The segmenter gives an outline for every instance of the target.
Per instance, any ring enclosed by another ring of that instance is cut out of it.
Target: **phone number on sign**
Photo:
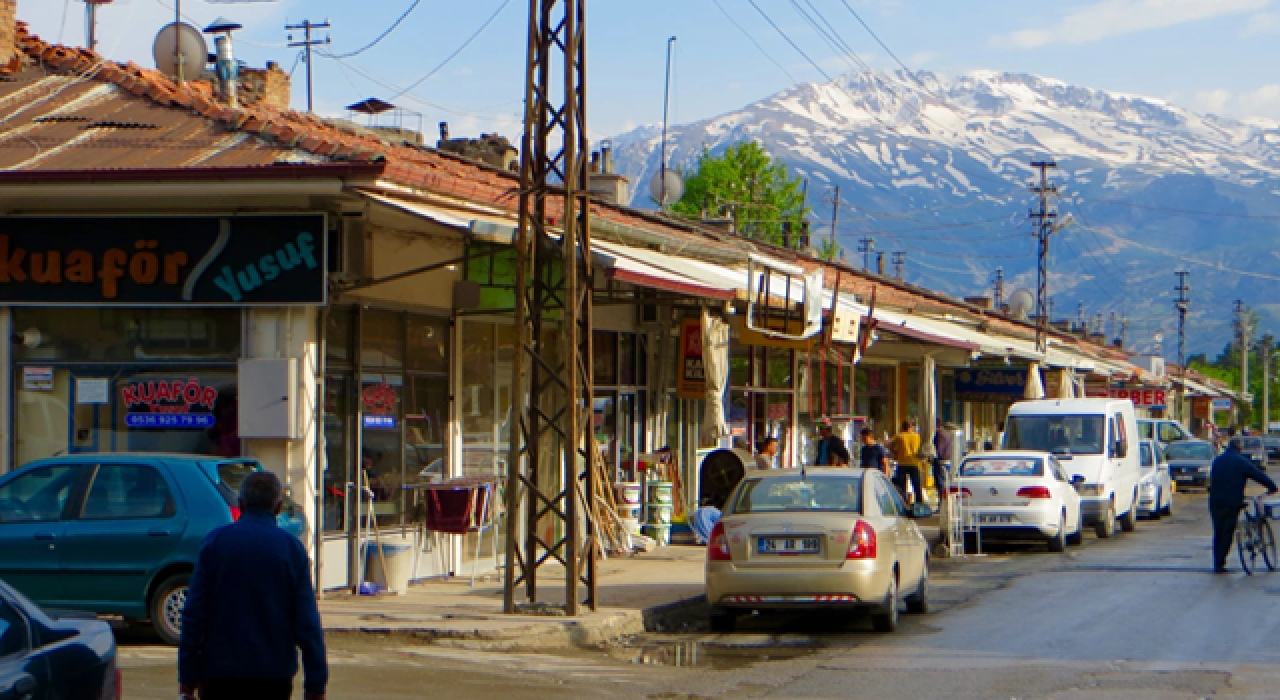
[[[207,428],[215,425],[215,417],[211,414],[165,414],[131,413],[126,415],[126,426],[134,428]]]

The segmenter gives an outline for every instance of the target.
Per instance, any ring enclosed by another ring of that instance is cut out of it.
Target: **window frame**
[[[4,614],[2,609],[6,608],[12,611],[18,623],[22,626],[23,636],[23,648],[8,654],[3,654],[0,648],[0,661],[23,657],[34,649],[34,641],[31,622],[27,614],[17,602],[4,595],[0,595],[0,615]]]
[[[130,461],[106,461],[92,466],[92,475],[82,480],[81,487],[82,496],[78,508],[69,519],[86,522],[105,522],[151,520],[166,520],[176,517],[178,513],[178,500],[175,495],[176,490],[164,470],[153,465]],[[150,469],[159,476],[167,491],[167,498],[158,515],[96,516],[84,516],[93,485],[104,467],[129,467]]]
[[[86,493],[87,473],[97,465],[91,464],[72,462],[70,463],[51,463],[41,464],[11,478],[4,481],[0,488],[7,487],[22,479],[27,478],[41,469],[50,469],[67,468],[73,472],[74,478],[67,496],[56,519],[48,520],[31,519],[14,521],[8,520],[0,520],[0,526],[9,525],[27,525],[39,523],[64,522],[74,519],[75,514],[83,503]]]

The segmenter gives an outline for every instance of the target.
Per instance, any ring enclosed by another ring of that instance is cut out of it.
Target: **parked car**
[[[1173,479],[1179,486],[1207,487],[1211,465],[1217,453],[1213,444],[1202,440],[1189,440],[1169,445],[1164,454]]]
[[[1169,466],[1164,455],[1164,451],[1156,440],[1143,439],[1140,446],[1140,455],[1143,472],[1140,489],[1139,514],[1157,520],[1166,515],[1172,515],[1173,501],[1173,484]]]
[[[1127,400],[1088,398],[1078,399],[1020,401],[1012,405],[1008,416],[1004,441],[1005,449],[1051,452],[1070,474],[1084,477],[1084,482],[1078,485],[1086,525],[1093,525],[1098,538],[1106,538],[1114,535],[1117,516],[1123,530],[1129,532],[1136,528],[1141,469],[1137,446],[1139,438],[1133,403]]]
[[[1062,464],[1050,453],[1029,451],[997,451],[970,455],[962,462],[952,491],[961,494],[961,502],[969,510],[966,516],[975,519],[980,540],[1044,541],[1050,551],[1061,552],[1069,545],[1082,544],[1084,523],[1080,497]],[[1083,477],[1076,477],[1076,483],[1083,483]]]
[[[870,609],[875,630],[889,633],[897,629],[900,604],[905,600],[907,612],[923,613],[928,611],[929,546],[913,520],[933,514],[925,503],[907,508],[897,490],[880,471],[853,468],[750,470],[733,490],[709,540],[706,565],[706,596],[711,608],[712,629],[731,632],[739,612],[782,609],[827,610]]]
[[[164,642],[176,644],[180,635],[182,609],[190,576],[204,538],[212,529],[235,521],[240,514],[236,496],[246,475],[264,469],[257,461],[198,456],[117,453],[75,455],[36,461],[0,479],[0,577],[40,605],[123,617],[132,620],[149,620]],[[281,526],[298,536],[305,530],[301,510],[290,501],[278,518]]]
[[[1138,423],[1139,431],[1142,439],[1153,439],[1164,445],[1183,440],[1192,439],[1192,435],[1177,421],[1162,419],[1139,419]]]
[[[1261,437],[1257,436],[1245,436],[1240,438],[1242,441],[1242,450],[1243,454],[1251,459],[1255,465],[1264,470],[1266,469],[1268,460],[1266,448]]]
[[[78,698],[89,700],[119,700],[122,696],[121,676],[117,664],[117,650],[113,634],[107,623],[96,619],[92,615],[60,614],[56,611],[44,611],[11,587],[0,581],[0,698],[16,700],[56,700]]]
[[[1262,436],[1263,443],[1267,454],[1267,462],[1268,466],[1280,465],[1280,436],[1274,435]]]

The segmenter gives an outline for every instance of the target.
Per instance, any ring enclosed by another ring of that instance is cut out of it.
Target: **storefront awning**
[[[607,276],[613,279],[643,287],[686,295],[724,300],[733,300],[738,292],[734,287],[714,278],[700,278],[675,272],[670,269],[676,259],[671,256],[638,248],[600,241],[592,243],[594,260],[602,265]]]
[[[475,237],[499,243],[512,243],[518,221],[497,214],[485,215],[447,208],[409,199],[359,189],[361,195],[371,201],[409,215],[429,220],[438,224],[471,232]]]

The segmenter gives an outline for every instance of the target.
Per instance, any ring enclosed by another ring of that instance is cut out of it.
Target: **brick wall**
[[[245,105],[261,104],[279,109],[288,109],[291,102],[291,76],[282,70],[276,62],[268,62],[266,70],[260,69],[241,68],[239,83],[239,101]]]

